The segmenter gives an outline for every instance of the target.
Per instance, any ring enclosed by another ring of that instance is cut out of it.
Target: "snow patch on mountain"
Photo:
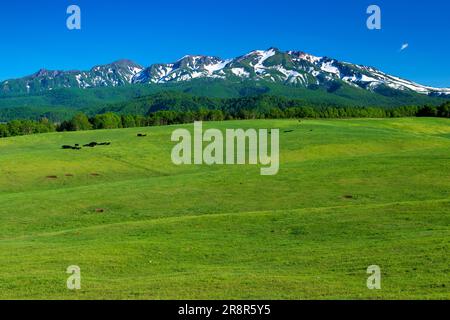
[[[228,59],[230,60],[218,61],[220,62],[210,64],[205,66],[204,68],[208,71],[209,75],[213,75],[216,72],[223,70],[232,60],[233,59]]]
[[[334,61],[325,61],[327,62],[323,62],[320,66],[320,69],[325,72],[333,74],[339,77],[340,77],[341,74],[339,70],[335,65],[334,67]]]
[[[255,64],[253,65],[252,66],[257,74],[260,74],[265,72],[266,68],[264,65],[264,62],[268,59],[276,54],[276,51],[273,49],[271,49],[267,51],[255,51],[251,54],[256,54],[259,58]]]
[[[239,77],[246,77],[246,78],[250,76],[250,75],[247,71],[246,72],[244,68],[232,68],[231,71],[233,74]]]

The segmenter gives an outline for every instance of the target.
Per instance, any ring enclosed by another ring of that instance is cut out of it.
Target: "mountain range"
[[[400,94],[417,94],[434,97],[450,97],[450,88],[435,88],[423,85],[391,75],[385,73],[373,67],[364,66],[340,61],[326,57],[320,57],[299,51],[289,51],[285,52],[275,48],[271,48],[267,50],[256,50],[237,58],[225,60],[217,57],[194,55],[188,55],[173,63],[161,64],[155,64],[146,68],[130,60],[122,60],[105,65],[98,65],[87,71],[52,71],[43,69],[31,75],[18,79],[13,79],[0,82],[0,95],[4,96],[19,95],[33,95],[64,88],[75,88],[80,89],[129,86],[134,85],[149,85],[185,83],[198,79],[220,80],[224,82],[233,83],[251,82],[258,83],[272,83],[285,86],[314,90],[325,89],[328,93],[332,93],[342,88],[350,87],[391,97]]]

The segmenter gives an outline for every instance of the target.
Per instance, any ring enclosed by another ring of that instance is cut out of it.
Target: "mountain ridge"
[[[22,78],[6,80],[0,83],[0,94],[6,95],[21,94],[35,94],[62,88],[78,88],[83,89],[103,87],[116,87],[137,84],[162,84],[186,82],[196,79],[219,79],[232,82],[253,81],[264,81],[310,89],[324,88],[331,93],[343,86],[358,88],[384,95],[393,95],[401,93],[418,93],[422,95],[450,97],[450,88],[437,88],[423,85],[385,73],[377,68],[344,62],[332,58],[315,56],[301,51],[282,51],[273,47],[266,50],[255,50],[241,56],[231,59],[223,59],[218,57],[202,55],[187,55],[172,63],[157,63],[148,67],[144,67],[128,59],[123,59],[104,65],[97,65],[87,71],[72,70],[68,71],[42,69],[31,75]]]

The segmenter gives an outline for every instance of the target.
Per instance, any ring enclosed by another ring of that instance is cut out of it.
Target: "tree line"
[[[43,118],[39,121],[31,120],[13,120],[7,123],[0,123],[0,137],[7,137],[14,136],[27,135],[41,133],[46,133],[53,132],[57,130],[57,125],[51,122],[47,118]]]
[[[122,114],[110,111],[90,117],[84,113],[80,112],[71,119],[60,123],[53,123],[45,117],[38,121],[28,120],[16,120],[0,124],[0,137],[7,137],[40,133],[90,130],[156,126],[190,123],[197,121],[213,121],[259,119],[323,119],[330,118],[334,119],[345,118],[385,118],[408,117],[439,117],[450,118],[450,101],[437,107],[433,106],[407,106],[388,109],[373,107],[323,107],[319,108],[272,104],[263,108],[250,108],[240,99],[234,104],[222,109],[201,109],[190,111],[161,110],[150,112],[146,115],[136,114]]]

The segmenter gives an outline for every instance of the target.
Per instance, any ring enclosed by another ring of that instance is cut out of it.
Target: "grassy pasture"
[[[184,127],[192,129],[192,125],[48,134],[0,139],[0,299],[357,299],[450,299],[450,121],[445,119],[316,120],[266,120],[205,123],[204,128],[280,128],[281,165],[278,176],[261,176],[258,166],[176,166],[172,164],[170,135],[175,128]],[[74,292],[66,289],[66,268],[70,265],[80,265],[82,274],[82,290]],[[371,265],[380,265],[382,272],[382,290],[372,291],[366,288],[366,268]],[[112,145],[77,151],[59,149],[63,145],[110,141]],[[146,138],[136,138],[137,133],[148,134]]]

